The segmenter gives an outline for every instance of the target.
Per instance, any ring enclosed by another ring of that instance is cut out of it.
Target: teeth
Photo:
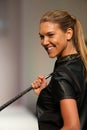
[[[54,47],[49,47],[48,50],[50,50]]]

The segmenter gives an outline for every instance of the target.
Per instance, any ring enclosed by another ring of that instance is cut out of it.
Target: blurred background
[[[40,18],[45,12],[50,10],[53,9],[64,9],[68,11],[79,19],[82,25],[85,38],[86,41],[87,39],[87,13],[86,15],[87,9],[87,0],[60,0],[62,1],[56,0],[25,0],[0,0],[0,106],[1,106],[6,102],[28,87],[30,87],[31,82],[40,74],[47,75],[52,72],[55,59],[49,59],[49,58],[45,51],[40,44],[40,41],[38,33],[39,31],[39,22]],[[23,113],[27,113],[26,115],[30,114],[29,117],[33,117],[34,118],[29,118],[28,121],[32,119],[33,122],[34,120],[35,125],[37,125],[37,121],[33,119],[35,119],[36,104],[37,98],[37,97],[32,90],[30,92],[9,106],[4,110],[0,112],[1,122],[2,120],[3,114],[4,116],[3,121],[6,120],[6,112],[8,116],[10,112],[13,116],[14,118],[14,113],[16,114],[17,112],[17,118],[19,112],[19,118]],[[2,122],[0,125],[1,130],[7,130],[7,128],[4,128],[4,124]],[[36,130],[36,127],[35,128],[31,128],[28,130]],[[23,126],[21,129],[25,130],[25,125],[23,129]],[[11,126],[11,130],[14,130],[16,129],[13,129]],[[10,126],[9,125],[9,130],[10,130]],[[25,112],[24,111],[26,108]]]

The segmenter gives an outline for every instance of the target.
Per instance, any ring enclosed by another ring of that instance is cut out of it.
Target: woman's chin
[[[49,58],[55,58],[56,56],[57,55],[48,54]]]

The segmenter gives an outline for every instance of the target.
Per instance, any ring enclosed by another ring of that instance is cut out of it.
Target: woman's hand
[[[35,93],[38,95],[40,94],[41,90],[47,86],[47,84],[46,80],[44,76],[38,76],[36,80],[35,81],[31,83],[32,88],[33,88]]]

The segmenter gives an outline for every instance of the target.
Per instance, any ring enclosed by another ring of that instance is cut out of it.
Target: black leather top
[[[54,73],[51,79],[51,80],[46,88],[42,90],[38,98],[37,103],[37,114],[38,118],[39,130],[56,130],[60,129],[63,125],[63,122],[60,110],[60,106],[59,104],[60,100],[67,98],[72,98],[76,100],[78,108],[78,112],[80,110],[82,102],[82,96],[84,96],[84,85],[85,81],[84,66],[81,60],[79,55],[77,54],[73,54],[75,55],[70,55],[62,58],[56,61],[54,69]]]

